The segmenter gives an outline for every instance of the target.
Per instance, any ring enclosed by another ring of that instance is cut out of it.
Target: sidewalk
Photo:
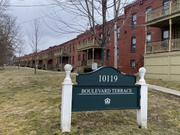
[[[148,87],[153,89],[158,90],[163,92],[168,93],[175,95],[180,96],[180,91],[175,90],[163,87],[154,85],[148,84]]]

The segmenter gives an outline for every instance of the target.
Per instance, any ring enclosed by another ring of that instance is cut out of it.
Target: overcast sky
[[[55,25],[52,19],[51,19],[47,17],[48,15],[52,16],[53,15],[51,11],[52,11],[52,5],[45,0],[10,0],[10,6],[8,12],[10,14],[17,17],[17,23],[21,25],[22,29],[22,33],[23,33],[27,48],[25,52],[27,54],[32,53],[32,50],[28,44],[27,39],[26,29],[30,28],[30,26],[35,18],[41,18],[49,25],[47,26],[42,20],[42,28],[43,36],[42,36],[45,41],[46,41],[44,46],[42,47],[37,50],[44,50],[50,47],[51,46],[58,45],[77,37],[76,36],[79,34],[68,33],[70,34],[63,34],[59,35],[59,34],[51,30],[48,26],[49,26],[52,28],[56,28],[52,26],[54,26]],[[69,17],[70,19],[70,15],[67,13],[63,11],[59,11],[61,10],[57,7],[58,8],[54,8],[56,12],[56,13],[60,14],[61,17],[66,19],[67,22]],[[112,14],[110,12],[110,16],[114,16],[113,15],[113,11]],[[57,25],[61,25],[63,24],[59,24]],[[84,22],[85,24],[87,23],[85,22]]]
[[[28,29],[35,18],[43,18],[46,23],[53,28],[54,23],[53,22],[50,18],[44,17],[52,13],[49,11],[51,10],[51,6],[48,6],[49,3],[45,0],[10,0],[10,5],[8,12],[10,14],[17,17],[17,23],[21,25],[22,29],[22,33],[23,33],[27,48],[26,50],[26,54],[32,53],[32,49],[30,47],[27,42],[26,29]],[[53,31],[44,24],[42,19],[42,26],[43,38],[45,41],[45,45],[38,49],[43,50],[48,48],[51,46],[58,45],[72,39],[76,37],[77,34],[66,34],[60,35],[57,33]],[[62,12],[62,16],[68,16],[63,12]],[[35,6],[37,5],[47,5],[45,6]],[[57,7],[56,10],[58,11]]]

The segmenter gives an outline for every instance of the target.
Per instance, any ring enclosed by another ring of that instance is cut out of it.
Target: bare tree
[[[25,41],[21,39],[19,39],[19,45],[17,47],[16,52],[18,53],[19,57],[19,61],[18,70],[20,66],[20,57],[22,57],[25,53]]]
[[[52,14],[49,17],[58,22],[60,22],[64,25],[61,28],[60,26],[56,24],[56,28],[54,30],[53,28],[49,26],[51,29],[61,34],[78,33],[84,33],[85,29],[87,34],[91,34],[102,48],[102,56],[103,60],[102,61],[102,65],[106,65],[106,45],[110,36],[112,32],[117,30],[117,28],[114,28],[119,16],[122,15],[123,11],[124,11],[124,7],[128,2],[128,0],[124,0],[122,3],[122,0],[48,0],[50,3],[55,5],[55,9],[54,7],[51,11]],[[70,21],[68,23],[63,17],[62,19],[62,14],[56,12],[56,7],[60,7],[60,9],[64,12],[68,12],[72,17]],[[114,15],[115,16],[111,15],[111,11],[113,14],[113,8],[114,10]],[[90,27],[90,29],[87,25],[87,21]],[[102,32],[102,36],[98,35]],[[108,20],[112,19],[112,20],[108,22],[107,20]],[[124,17],[126,16],[122,16],[120,17]],[[108,17],[111,16],[111,18]]]
[[[44,41],[42,39],[42,28],[41,21],[37,19],[35,19],[32,23],[29,29],[27,29],[28,42],[31,47],[33,52],[35,55],[35,73],[36,75],[36,70],[37,66],[36,68],[37,62],[37,54],[40,47],[42,47],[42,45]]]
[[[16,49],[18,45],[19,36],[20,30],[20,25],[19,27],[16,23],[16,18],[12,16],[8,15],[4,15],[0,17],[0,53],[1,57],[0,62],[2,66],[2,63],[8,62],[11,57],[12,57],[14,52]]]

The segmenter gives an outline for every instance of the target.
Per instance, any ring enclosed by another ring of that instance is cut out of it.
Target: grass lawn
[[[180,135],[180,98],[172,95],[149,89],[148,96],[148,129],[140,129],[136,124],[136,110],[124,110],[102,111],[76,112],[72,112],[72,116],[71,133],[61,133],[60,128],[60,117],[61,113],[60,109],[61,105],[61,90],[62,86],[61,84],[65,77],[65,73],[60,73],[37,71],[36,75],[34,74],[34,70],[25,68],[18,69],[17,67],[5,67],[5,69],[0,71],[0,135],[62,135],[60,134],[69,135],[129,135],[140,135],[144,134],[161,135]],[[75,75],[70,75],[74,83],[75,83]]]

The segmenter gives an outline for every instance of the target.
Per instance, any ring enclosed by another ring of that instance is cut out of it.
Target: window
[[[74,55],[73,58],[73,63],[72,63],[74,66]]]
[[[146,8],[147,13],[148,11],[147,16],[147,20],[150,20],[151,18],[151,14],[148,13],[152,11],[152,10],[151,6],[150,6]]]
[[[169,30],[163,30],[162,33],[162,41],[167,40],[168,40],[169,36]]]
[[[119,61],[119,48],[117,48],[117,61]]]
[[[79,44],[81,44],[81,41],[79,41]]]
[[[136,13],[133,13],[132,16],[132,28],[136,28]]]
[[[107,61],[109,61],[110,55],[110,50],[108,48],[107,53],[107,59],[106,57]]]
[[[71,43],[70,45],[70,53],[71,51]]]
[[[87,40],[83,39],[83,43],[87,42],[85,41]]]
[[[162,41],[168,40],[169,38],[169,30],[163,30],[162,33]],[[168,42],[164,42],[162,45],[163,49],[165,47],[168,47]]]
[[[58,51],[59,53],[59,48]]]
[[[135,60],[133,60],[135,59],[131,60],[131,66],[130,64],[131,68],[135,68]]]
[[[71,64],[71,55],[69,58],[69,64]]]
[[[75,50],[75,42],[73,45],[73,53]]]
[[[99,54],[99,58],[101,61],[102,56],[102,52],[100,52]]]
[[[56,54],[56,49],[55,52]]]
[[[80,55],[78,55],[78,59],[80,62]]]
[[[110,30],[107,31],[107,36],[109,36],[107,42],[110,42]]]
[[[121,39],[120,38],[119,36],[120,32],[120,27],[118,25],[117,30],[117,40]]]
[[[66,51],[66,47],[64,47],[64,51]]]
[[[131,52],[135,52],[136,50],[136,37],[132,37],[131,40]]]
[[[85,61],[85,54],[83,54],[83,61]]]
[[[164,0],[163,3],[163,7],[164,5],[163,10],[163,14],[166,14],[164,15],[169,14],[169,0]]]
[[[150,43],[151,43],[151,33],[147,33],[147,44]]]
[[[90,37],[88,37],[88,41],[90,41]]]
[[[146,8],[147,13],[148,12],[151,12],[152,11],[152,7],[150,6]]]
[[[100,37],[102,40],[103,35],[104,34],[100,33]]]

